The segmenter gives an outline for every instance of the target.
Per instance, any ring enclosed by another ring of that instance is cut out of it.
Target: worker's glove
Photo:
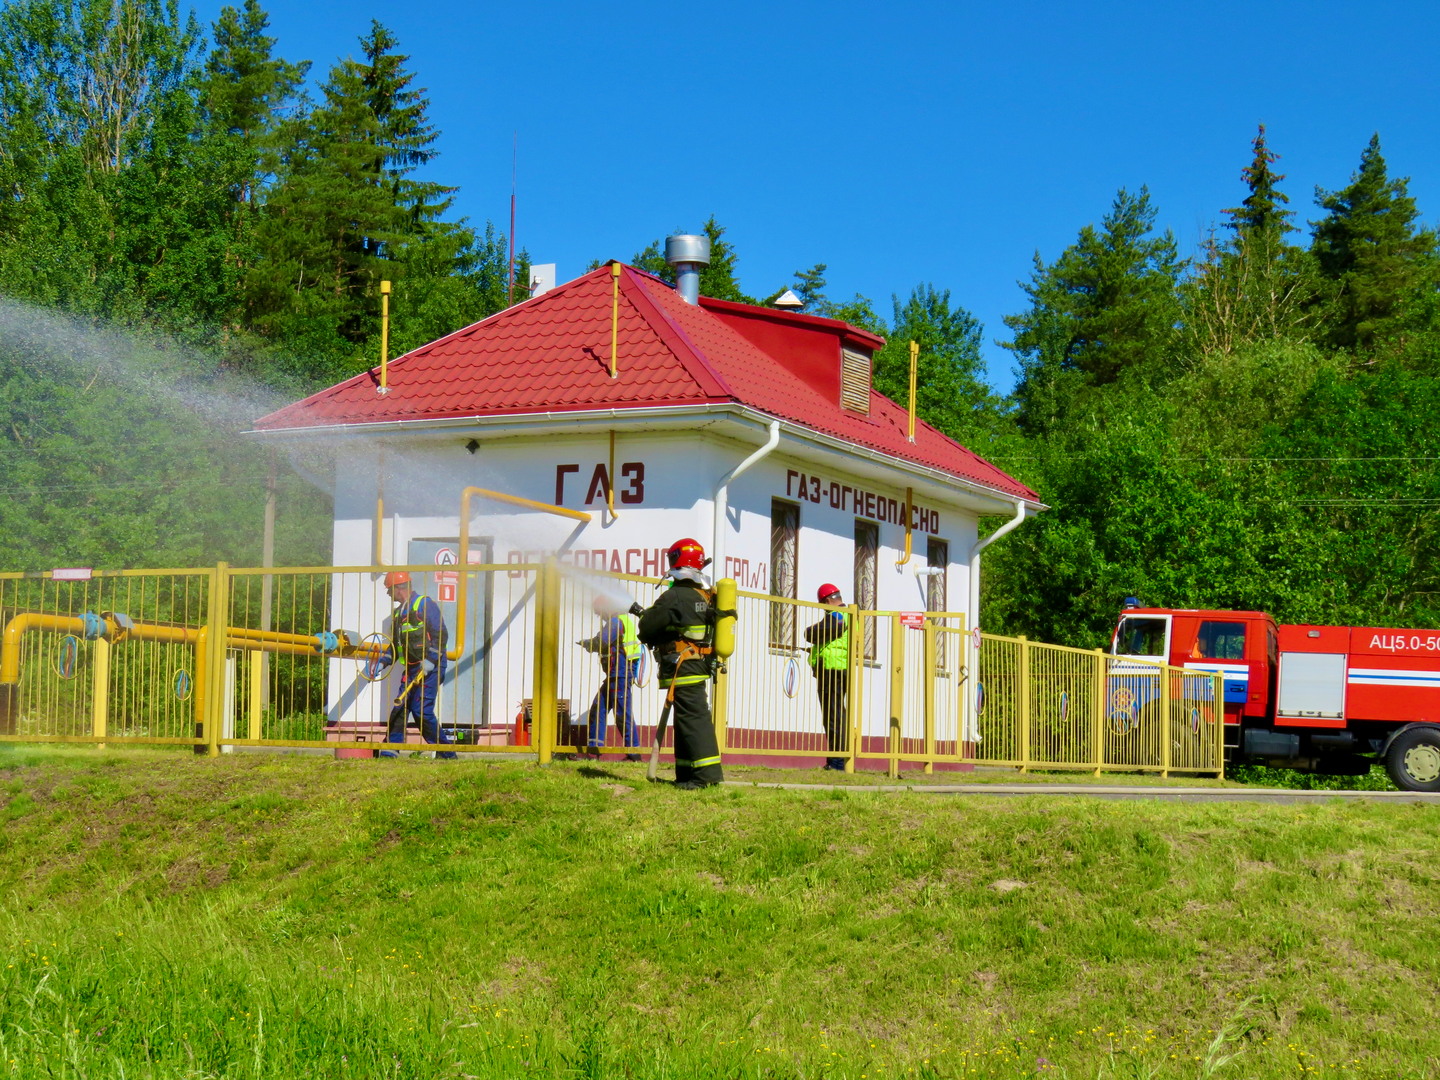
[[[426,676],[435,670],[436,666],[434,662],[428,659],[424,659],[421,664],[421,669]]]
[[[645,609],[637,602],[634,602],[628,610],[628,613],[634,616],[638,617],[643,614]]]

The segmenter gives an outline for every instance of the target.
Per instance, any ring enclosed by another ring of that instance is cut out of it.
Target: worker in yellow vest
[[[817,589],[817,600],[833,609],[805,631],[805,638],[810,644],[809,661],[815,680],[829,753],[823,769],[843,771],[848,757],[848,690],[850,655],[850,623],[848,613],[842,610],[843,599],[838,586],[826,582]]]
[[[605,747],[608,715],[613,711],[616,727],[624,746],[633,751],[625,756],[628,761],[640,761],[638,734],[634,723],[632,685],[637,674],[643,651],[637,632],[638,621],[625,602],[598,594],[593,601],[593,609],[603,622],[600,631],[591,638],[577,642],[581,647],[595,654],[599,660],[604,674],[603,681],[587,714],[588,734],[587,738],[589,754],[597,757],[599,748]]]

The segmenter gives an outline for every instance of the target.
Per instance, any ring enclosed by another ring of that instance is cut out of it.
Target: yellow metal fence
[[[0,575],[0,741],[185,744],[210,754],[251,747],[328,748],[344,755],[369,756],[386,737],[404,666],[390,663],[392,606],[380,581],[387,567],[231,568],[223,564],[205,569]],[[970,631],[963,613],[841,610],[849,632],[846,666],[819,678],[811,664],[808,631],[837,610],[799,600],[741,591],[737,601],[737,651],[718,671],[712,694],[721,747],[728,759],[792,765],[842,759],[845,768],[924,769],[983,766],[1217,774],[1223,769],[1223,708],[1218,677],[1086,651]],[[417,589],[439,600],[451,639],[437,713],[455,751],[535,754],[542,763],[558,753],[647,754],[662,705],[651,655],[641,657],[622,686],[609,678],[592,642],[609,612],[652,602],[660,581],[546,565],[408,566]],[[406,736],[413,750],[421,739],[412,726]]]

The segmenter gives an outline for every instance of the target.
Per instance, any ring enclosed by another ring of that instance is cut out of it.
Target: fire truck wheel
[[[1440,792],[1440,727],[1412,727],[1399,733],[1391,742],[1385,756],[1386,770],[1393,782],[1402,790]]]

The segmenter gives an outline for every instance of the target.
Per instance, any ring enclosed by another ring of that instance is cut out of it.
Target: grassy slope
[[[0,1076],[287,1076],[884,1077],[1157,1076],[1435,1076],[1440,1044],[1435,1025],[1438,808],[1412,805],[1215,806],[720,789],[695,795],[645,785],[638,768],[247,758],[207,761],[159,753],[55,753],[5,748],[0,765]]]

